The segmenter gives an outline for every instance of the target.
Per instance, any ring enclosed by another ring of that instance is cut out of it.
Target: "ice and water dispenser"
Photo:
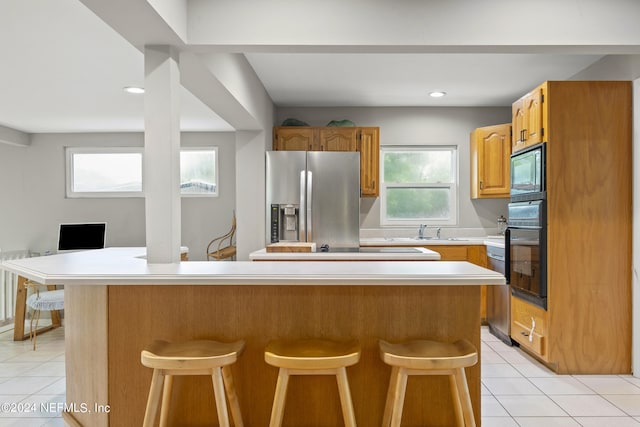
[[[281,241],[299,241],[299,204],[271,204],[271,243],[275,243]]]

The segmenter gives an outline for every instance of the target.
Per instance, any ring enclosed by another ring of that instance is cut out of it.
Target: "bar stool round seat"
[[[383,427],[400,427],[407,381],[409,375],[449,375],[457,426],[476,427],[466,376],[464,368],[475,365],[478,360],[477,349],[465,339],[451,343],[426,340],[416,340],[395,344],[379,340],[380,358],[387,364],[392,366],[392,370],[383,419]]]
[[[346,372],[346,368],[359,362],[361,351],[358,341],[341,342],[318,339],[306,339],[292,341],[278,340],[269,342],[265,350],[265,362],[271,365],[280,368],[275,393],[270,422],[270,427],[280,427],[283,419],[286,393],[290,375],[336,375],[344,423],[348,427],[356,427],[355,416]]]
[[[238,400],[229,366],[235,362],[244,349],[245,343],[241,341],[226,343],[208,340],[189,341],[172,343],[161,340],[156,340],[144,348],[141,354],[141,364],[154,370],[144,420],[143,427],[153,427],[162,395],[162,401],[160,415],[160,426],[166,426],[173,380],[174,375],[210,375],[212,379],[215,400],[219,425],[223,427],[229,427],[230,423],[227,410],[227,398],[235,427],[242,427],[243,423]]]

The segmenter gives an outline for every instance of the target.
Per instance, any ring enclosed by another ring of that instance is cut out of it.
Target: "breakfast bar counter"
[[[379,359],[378,339],[396,342],[414,337],[447,341],[466,338],[480,351],[480,285],[503,285],[505,276],[466,262],[417,261],[289,262],[184,262],[173,264],[146,264],[144,248],[112,248],[3,262],[2,267],[39,283],[65,285],[66,406],[65,421],[74,426],[141,426],[152,372],[140,364],[141,349],[155,338],[170,341],[209,339],[224,341],[244,340],[247,346],[232,370],[246,427],[268,426],[278,370],[264,363],[264,348],[271,339],[320,337],[338,340],[359,339],[363,352],[359,363],[347,369],[358,426],[380,426],[391,369]],[[283,426],[326,426],[343,425],[335,377],[306,377],[294,378],[289,385]],[[410,379],[402,425],[451,425],[455,422],[447,378],[426,376]],[[169,414],[170,425],[193,426],[217,425],[211,381],[206,377],[177,377]],[[480,425],[480,363],[466,370],[476,422]]]

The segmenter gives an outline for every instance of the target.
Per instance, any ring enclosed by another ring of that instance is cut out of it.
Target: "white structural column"
[[[170,46],[145,46],[145,97],[144,180],[147,259],[147,263],[176,263],[180,261],[181,225],[181,213],[179,164],[180,150],[179,108],[180,104],[180,81],[178,61],[178,53]]]

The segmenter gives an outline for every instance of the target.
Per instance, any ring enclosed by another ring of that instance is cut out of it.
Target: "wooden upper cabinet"
[[[357,137],[359,128],[351,127],[274,127],[273,136],[273,150],[314,151],[357,151]]]
[[[514,152],[527,147],[544,141],[545,114],[544,113],[544,99],[545,85],[543,84],[525,95],[512,104],[512,124],[513,128],[512,137],[512,152]]]
[[[360,153],[360,174],[361,196],[366,197],[379,197],[379,153],[380,149],[379,140],[379,128],[375,127],[369,127],[367,128],[359,128],[358,135],[358,144],[357,149]]]
[[[360,167],[361,197],[379,197],[379,152],[380,148],[378,127],[273,127],[273,150],[322,151],[360,152]]]
[[[320,151],[348,151],[350,152],[357,151],[357,128],[351,127],[326,127],[324,128],[319,128],[319,137]]]
[[[316,133],[313,128],[303,127],[274,127],[273,134],[273,150],[276,151],[280,150],[301,151],[314,150],[314,144],[317,138]]]
[[[486,198],[510,198],[510,165],[511,143],[511,123],[478,128],[471,132],[470,141],[470,159],[471,195],[471,199]]]

